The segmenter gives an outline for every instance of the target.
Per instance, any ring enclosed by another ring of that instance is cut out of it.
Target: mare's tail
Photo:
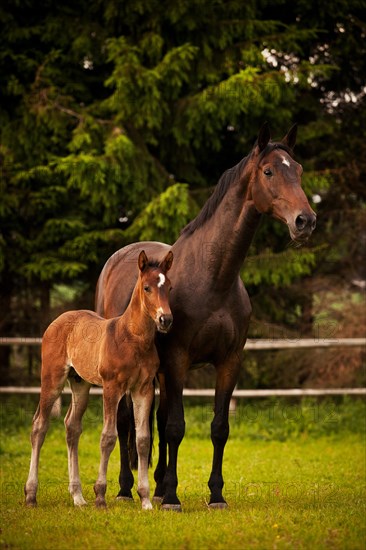
[[[131,469],[137,470],[138,466],[138,457],[136,445],[136,434],[134,418],[133,404],[132,400],[130,396],[128,396],[126,404],[128,408],[129,414],[129,428],[128,445],[129,461]],[[153,440],[154,436],[154,423],[155,401],[155,391],[156,383],[154,378],[153,384],[154,386],[154,392],[152,404],[150,411],[149,417],[150,439],[149,462],[149,466],[152,467]]]

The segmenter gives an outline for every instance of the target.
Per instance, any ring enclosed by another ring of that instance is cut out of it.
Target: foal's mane
[[[214,214],[232,184],[239,178],[251,155],[249,154],[233,167],[225,171],[220,178],[212,194],[206,202],[197,217],[190,222],[182,229],[181,234],[182,235],[188,236],[192,234],[199,228],[203,226]],[[260,155],[260,159],[269,154],[275,149],[279,149],[283,150],[292,156],[292,150],[280,141],[275,143],[269,143],[261,153]]]
[[[161,261],[152,259],[153,260],[148,260],[148,262],[146,266],[146,268],[158,268],[160,264],[160,262]]]

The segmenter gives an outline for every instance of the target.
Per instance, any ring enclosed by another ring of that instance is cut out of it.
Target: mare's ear
[[[270,131],[268,122],[265,122],[262,126],[259,132],[257,142],[258,148],[259,146],[259,151],[262,152],[265,148],[269,142],[271,137],[270,135]]]
[[[159,266],[164,273],[167,273],[170,269],[172,265],[173,259],[173,255],[172,251],[169,251],[165,258],[162,261],[159,265]]]
[[[138,262],[138,267],[142,273],[147,266],[148,264],[148,259],[146,254],[144,250],[142,250],[139,255]]]
[[[282,142],[292,150],[293,150],[294,147],[296,143],[297,129],[297,124],[295,123],[290,129],[286,135],[282,140]]]

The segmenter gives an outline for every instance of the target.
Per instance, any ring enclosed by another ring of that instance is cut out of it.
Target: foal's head
[[[291,238],[295,241],[300,242],[307,240],[312,233],[316,225],[316,216],[309,204],[301,185],[302,166],[293,159],[292,151],[296,141],[297,126],[293,126],[281,142],[270,142],[270,133],[269,128],[266,123],[260,130],[256,146],[253,150],[251,160],[254,164],[254,169],[251,176],[249,192],[257,210],[261,213],[267,213],[285,223],[288,227]]]
[[[155,323],[158,331],[166,334],[170,329],[172,325],[173,319],[169,304],[169,295],[171,288],[171,283],[166,273],[170,270],[173,260],[173,254],[170,250],[165,258],[160,263],[149,261],[144,251],[141,251],[138,260],[138,266],[140,271],[138,283],[140,292],[140,298],[143,305],[146,310]]]

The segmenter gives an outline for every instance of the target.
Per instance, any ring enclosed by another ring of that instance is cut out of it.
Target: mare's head
[[[145,252],[141,251],[138,258],[139,276],[138,284],[140,288],[140,298],[143,306],[155,323],[158,331],[166,334],[172,326],[173,318],[170,308],[169,301],[169,295],[171,288],[171,284],[167,274],[171,267],[173,260],[173,254],[170,250],[165,258],[160,262],[149,261]]]
[[[297,125],[292,127],[281,142],[271,142],[268,124],[266,122],[260,130],[257,142],[252,152],[250,159],[254,165],[249,186],[250,199],[252,199],[257,210],[261,213],[267,213],[286,224],[288,227],[291,239],[298,242],[306,241],[312,233],[316,225],[316,216],[309,204],[301,185],[302,166],[294,160],[292,152],[296,141]]]

